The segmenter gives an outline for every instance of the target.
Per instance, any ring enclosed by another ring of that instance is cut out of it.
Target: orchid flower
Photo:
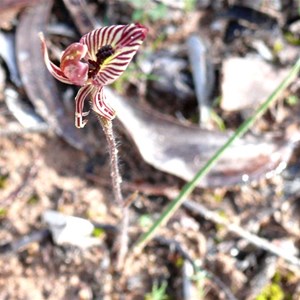
[[[78,43],[74,43],[67,47],[62,55],[59,67],[50,61],[45,40],[43,34],[40,35],[45,63],[50,73],[58,80],[64,83],[81,86],[75,99],[75,126],[78,128],[83,128],[88,121],[83,118],[88,115],[89,111],[83,113],[84,103],[88,96],[91,101],[91,107],[98,115],[108,120],[112,120],[115,116],[115,112],[106,99],[103,91],[103,87],[114,82],[125,70],[147,35],[147,28],[139,24],[130,24],[128,25],[120,25],[108,26],[93,30],[82,37]]]

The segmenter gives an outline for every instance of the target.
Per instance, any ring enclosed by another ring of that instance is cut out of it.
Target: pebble
[[[244,57],[232,57],[225,60],[223,64],[222,73],[223,77],[222,88],[222,94],[221,109],[228,111],[236,111],[251,108],[255,109],[260,104],[272,93],[287,75],[289,71],[288,69],[277,69],[271,64],[266,62],[257,56],[250,56]]]

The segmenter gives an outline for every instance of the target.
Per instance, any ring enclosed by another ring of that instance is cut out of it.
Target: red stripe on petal
[[[109,68],[108,69],[107,67],[106,72],[115,77],[118,76],[120,76],[122,72],[123,71],[117,71],[119,72],[114,71]]]
[[[129,63],[132,59],[134,55],[134,54],[131,56],[127,56],[123,57],[123,55],[120,55],[115,58],[116,60],[116,62],[125,62],[126,61]],[[115,62],[113,63],[112,64],[116,63]]]
[[[109,28],[110,27],[104,27],[102,31],[99,31],[99,32],[101,35],[101,40],[99,41],[98,48],[97,50],[101,48],[101,47],[106,45],[105,37],[106,33]]]
[[[106,45],[110,45],[110,41],[112,34],[113,29],[114,31],[115,26],[110,26],[109,28],[108,26],[107,36],[106,34],[104,45],[102,46]]]
[[[83,112],[84,104],[86,98],[92,91],[94,87],[91,85],[87,85],[81,88],[80,88],[75,98],[75,126],[78,128],[83,128],[87,122],[87,120],[83,120],[83,117],[87,115],[87,113],[85,112]]]
[[[106,69],[104,74],[108,79],[112,80],[116,78],[115,77],[113,74],[109,73],[108,69],[107,71]]]
[[[129,34],[128,30],[131,25],[124,25],[122,28],[122,32],[117,36],[119,37],[117,41],[116,39],[114,42],[116,47],[118,47],[122,40],[124,38]]]
[[[122,72],[123,72],[123,69],[118,69],[110,65],[106,68],[114,72],[119,72],[117,73]]]
[[[118,42],[117,47],[118,49],[124,47],[125,45],[125,41],[127,41],[130,37],[130,32],[128,32],[123,34],[122,35],[122,36],[120,40]]]
[[[127,51],[123,51],[121,52],[117,55],[115,56],[118,57],[128,55],[133,55],[138,51],[134,49],[131,49]]]
[[[110,65],[115,66],[124,66],[128,65],[129,62],[120,63],[122,62],[118,63],[120,62],[111,62]]]
[[[64,74],[60,68],[50,61],[48,53],[47,47],[43,33],[40,33],[39,35],[42,45],[42,49],[43,53],[44,61],[48,70],[51,74],[54,77],[58,80],[64,83],[71,84],[73,84]]]
[[[93,93],[92,106],[93,110],[102,117],[106,118],[108,120],[112,120],[115,116],[115,112],[113,108],[109,105],[103,91],[103,87],[100,87],[98,90]]]
[[[119,32],[123,30],[124,30],[125,25],[120,25],[116,26],[114,31],[109,42],[110,45],[115,46],[121,38],[121,34],[123,34]]]
[[[132,43],[134,43],[139,40],[142,36],[142,34],[140,33],[136,33],[129,35],[126,37],[122,38],[121,43],[120,41],[120,46],[123,47],[128,46],[132,46]]]
[[[91,50],[92,56],[95,59],[97,51],[97,36],[95,31],[92,31],[89,37],[89,46]]]
[[[108,73],[103,72],[101,75],[103,79],[104,78],[106,82],[111,82],[111,80],[115,79],[107,74]]]
[[[101,87],[105,85],[106,84],[106,80],[101,76],[98,74],[93,80],[93,84],[96,86]]]

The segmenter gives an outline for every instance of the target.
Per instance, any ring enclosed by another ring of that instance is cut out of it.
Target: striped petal
[[[115,111],[107,102],[106,98],[104,94],[103,87],[99,87],[98,89],[93,91],[92,104],[92,109],[98,114],[108,120],[110,120],[114,119],[115,115]]]
[[[53,64],[49,58],[48,52],[46,44],[43,33],[40,33],[39,36],[41,40],[42,45],[42,49],[45,63],[47,68],[52,75],[58,80],[64,83],[71,84],[73,84],[71,80],[68,79],[60,68],[54,64]]]
[[[75,98],[75,126],[78,128],[83,128],[87,122],[87,120],[83,120],[83,117],[87,116],[89,114],[89,110],[88,112],[83,112],[84,104],[86,98],[92,93],[93,89],[97,90],[96,88],[91,85],[86,85],[79,89],[79,90]]]
[[[97,62],[97,54],[100,49],[105,46],[111,46],[113,50],[113,54],[106,58],[101,65],[98,73],[93,80],[93,84],[100,86],[110,84],[116,80],[125,70],[145,38],[148,30],[143,26],[138,24],[132,24],[128,25],[124,25],[108,26],[97,29],[87,34],[81,38],[80,42],[87,45],[88,49],[88,58]]]

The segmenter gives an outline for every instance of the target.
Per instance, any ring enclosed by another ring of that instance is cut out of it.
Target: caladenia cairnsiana
[[[108,26],[93,30],[82,37],[78,43],[74,43],[67,47],[62,55],[59,67],[50,61],[45,40],[42,32],[40,35],[45,63],[50,73],[58,80],[64,83],[81,86],[75,99],[75,126],[79,128],[84,127],[87,122],[84,118],[90,112],[83,112],[85,99],[90,98],[92,108],[99,116],[111,121],[115,116],[115,112],[109,102],[105,97],[103,87],[112,83],[123,73],[138,50],[140,46],[146,37],[148,31],[147,28],[139,24],[130,24],[128,25],[118,25]]]
[[[87,122],[85,118],[89,113],[89,111],[83,112],[85,99],[90,99],[92,109],[98,116],[107,140],[110,156],[112,184],[115,199],[122,209],[123,216],[120,225],[120,232],[115,244],[115,249],[118,253],[117,266],[117,270],[121,270],[124,265],[126,256],[128,249],[128,233],[129,213],[128,208],[124,203],[121,191],[121,178],[118,165],[118,158],[116,144],[112,127],[112,121],[116,115],[111,103],[105,97],[104,86],[113,83],[125,70],[143,42],[148,32],[147,28],[139,24],[131,24],[127,25],[118,25],[108,26],[93,30],[82,37],[79,42],[73,43],[65,49],[62,55],[59,67],[50,61],[44,36],[40,32],[40,37],[42,44],[42,49],[45,63],[50,73],[58,80],[64,83],[76,85],[81,87],[78,92],[75,98],[75,125],[78,129],[84,127]]]

